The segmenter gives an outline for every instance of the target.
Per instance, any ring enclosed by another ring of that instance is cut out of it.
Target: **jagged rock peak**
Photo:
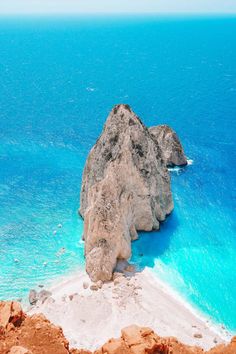
[[[92,280],[110,280],[118,259],[128,259],[131,254],[131,240],[137,239],[137,230],[143,230],[148,231],[159,228],[159,222],[164,220],[173,208],[169,174],[162,156],[162,151],[145,126],[128,105],[117,105],[112,110],[104,126],[103,132],[90,152],[84,171],[81,192],[80,213],[84,219],[84,230],[86,269]]]
[[[181,143],[176,133],[173,129],[166,125],[160,125],[153,127],[149,128],[149,132],[150,132],[153,138],[158,144],[162,151],[163,157],[168,167],[175,166],[183,166],[187,164],[187,160]]]

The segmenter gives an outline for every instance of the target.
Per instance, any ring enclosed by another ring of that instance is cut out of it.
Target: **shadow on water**
[[[132,243],[132,254],[131,261],[137,268],[140,271],[147,266],[152,268],[155,264],[155,260],[160,257],[168,251],[172,237],[178,227],[179,223],[177,214],[174,210],[171,215],[162,223],[161,223],[159,231],[145,232],[139,232],[139,239]]]

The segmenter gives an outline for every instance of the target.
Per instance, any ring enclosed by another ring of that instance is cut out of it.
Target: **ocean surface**
[[[4,18],[0,18],[0,299],[25,298],[30,288],[84,266],[82,234],[83,223],[77,213],[82,172],[88,153],[101,131],[107,115],[116,103],[128,103],[148,126],[166,123],[176,130],[184,146],[186,154],[193,163],[185,168],[171,170],[175,211],[161,227],[161,232],[141,233],[139,240],[133,243],[133,260],[139,267],[150,266],[161,279],[166,281],[196,307],[231,330],[236,330],[236,141],[236,18],[156,18],[152,17],[68,18]]]

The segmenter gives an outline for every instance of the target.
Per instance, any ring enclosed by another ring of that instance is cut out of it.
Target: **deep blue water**
[[[83,224],[77,213],[82,172],[86,157],[100,132],[108,113],[115,103],[129,103],[147,125],[169,124],[177,131],[183,143],[187,155],[194,163],[183,170],[172,172],[172,187],[175,204],[174,212],[163,225],[160,232],[141,234],[140,240],[133,243],[133,260],[141,267],[148,265],[163,279],[167,281],[193,304],[232,330],[236,330],[236,190],[235,186],[236,168],[236,18],[129,18],[83,18],[13,19],[1,18],[0,25],[0,297],[5,299],[25,296],[31,287],[84,265],[81,237]]]

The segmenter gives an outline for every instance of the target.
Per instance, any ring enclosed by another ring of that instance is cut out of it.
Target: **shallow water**
[[[99,135],[107,115],[114,104],[122,102],[129,103],[147,125],[170,124],[179,134],[188,156],[194,163],[183,169],[172,171],[172,187],[175,204],[175,211],[162,226],[161,232],[142,233],[140,239],[133,243],[133,259],[141,268],[146,265],[152,267],[162,279],[166,280],[196,306],[232,330],[236,330],[236,265],[236,220],[235,216],[236,194],[235,184],[236,168],[235,138],[236,100],[236,18],[192,19],[150,18],[112,18],[108,20],[95,18],[1,19],[0,24],[0,271],[0,297],[4,299],[25,296],[31,287],[84,265],[82,235],[82,222],[77,213],[82,172],[87,154]]]

